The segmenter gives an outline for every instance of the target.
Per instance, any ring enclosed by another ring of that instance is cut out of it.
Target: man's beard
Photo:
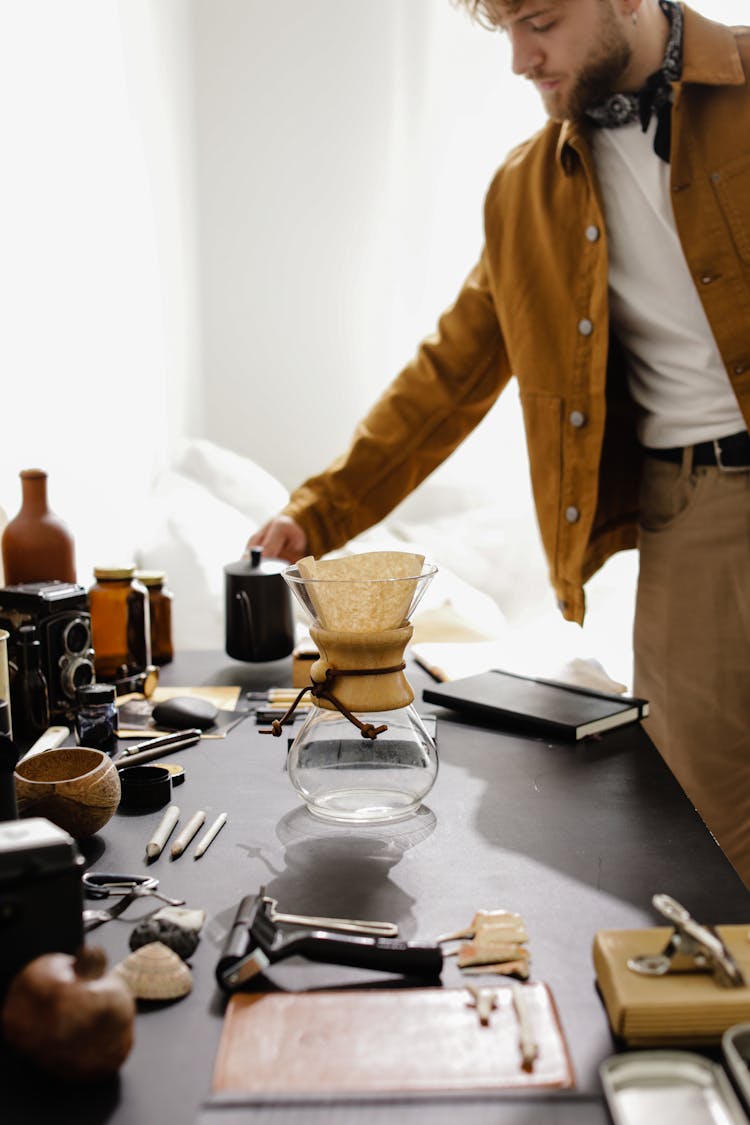
[[[631,61],[633,50],[611,11],[607,9],[608,13],[603,19],[601,40],[584,61],[565,100],[544,97],[546,109],[552,119],[558,121],[580,119],[588,109],[598,104],[611,94],[617,91],[618,83]]]

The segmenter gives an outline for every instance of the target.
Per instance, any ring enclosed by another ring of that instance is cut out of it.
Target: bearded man
[[[742,877],[750,887],[750,224],[750,28],[725,28],[670,0],[462,0],[476,18],[508,35],[515,72],[535,83],[550,119],[544,129],[510,154],[490,186],[485,202],[485,245],[481,259],[437,329],[360,424],[348,452],[293,493],[288,506],[249,540],[269,554],[295,561],[304,553],[323,554],[381,519],[447,457],[487,412],[513,375],[519,383],[537,517],[559,606],[567,620],[584,621],[584,583],[613,552],[638,546],[640,565],[634,634],[634,690],[651,701],[650,736]]]

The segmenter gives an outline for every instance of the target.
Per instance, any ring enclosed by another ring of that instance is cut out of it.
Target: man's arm
[[[326,471],[308,480],[293,493],[287,506],[252,537],[248,545],[262,545],[267,554],[295,561],[305,553],[321,556],[379,521],[436,468],[480,422],[509,379],[510,372],[483,257],[465,283],[455,304],[441,317],[437,333],[423,342],[413,362],[402,371],[359,425],[347,453],[332,463]]]

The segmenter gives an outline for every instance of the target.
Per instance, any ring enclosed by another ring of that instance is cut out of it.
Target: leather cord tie
[[[332,685],[337,676],[367,676],[391,674],[403,671],[407,665],[403,662],[396,666],[372,669],[337,669],[330,667],[326,670],[324,680],[320,682],[313,681],[300,691],[281,719],[275,719],[272,724],[272,734],[276,737],[281,737],[283,725],[293,714],[304,695],[309,692],[314,699],[323,699],[329,702],[346,718],[360,730],[362,737],[372,740],[388,729],[387,724],[382,724],[377,727],[370,723],[364,723],[333,695]]]

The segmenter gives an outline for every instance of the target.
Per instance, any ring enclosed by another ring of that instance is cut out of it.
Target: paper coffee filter
[[[407,619],[424,563],[424,556],[405,552],[384,551],[364,553],[344,558],[319,561],[310,556],[298,561],[299,575],[306,581],[306,590],[321,626],[326,629],[366,632],[397,628]]]

